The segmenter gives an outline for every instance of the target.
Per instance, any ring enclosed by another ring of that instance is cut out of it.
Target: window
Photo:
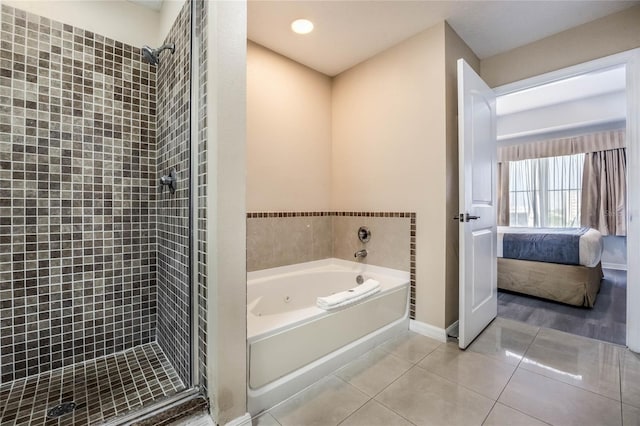
[[[571,155],[509,162],[509,206],[510,226],[543,227],[580,227],[581,194],[584,154]]]

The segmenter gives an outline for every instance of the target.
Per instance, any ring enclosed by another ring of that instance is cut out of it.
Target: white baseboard
[[[453,336],[457,338],[459,334],[459,322],[457,319],[455,322],[448,327],[446,328],[446,332],[447,336]]]
[[[410,320],[409,327],[410,330],[417,333],[427,337],[432,338],[441,342],[447,342],[447,332],[445,329],[437,327],[418,321],[414,320]]]
[[[242,416],[234,419],[227,423],[226,424],[225,426],[251,426],[252,422],[251,417],[249,413],[246,413]]]
[[[602,268],[605,269],[621,270],[626,271],[627,269],[627,265],[625,264],[621,264],[604,262],[602,264]]]

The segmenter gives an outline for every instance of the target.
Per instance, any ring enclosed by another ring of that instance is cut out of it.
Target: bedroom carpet
[[[498,317],[508,318],[536,326],[549,328],[617,344],[625,345],[626,327],[626,271],[622,271],[605,269],[603,281],[593,308],[576,307],[542,299],[510,292],[499,290],[498,297]]]

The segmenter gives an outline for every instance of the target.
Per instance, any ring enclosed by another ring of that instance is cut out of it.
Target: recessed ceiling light
[[[291,23],[291,28],[295,33],[302,34],[307,34],[314,30],[314,24],[310,21],[306,19],[297,19]]]

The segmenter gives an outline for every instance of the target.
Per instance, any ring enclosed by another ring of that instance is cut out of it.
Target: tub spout
[[[364,258],[366,257],[368,253],[366,249],[363,249],[356,252],[355,251],[354,257],[357,258]]]

